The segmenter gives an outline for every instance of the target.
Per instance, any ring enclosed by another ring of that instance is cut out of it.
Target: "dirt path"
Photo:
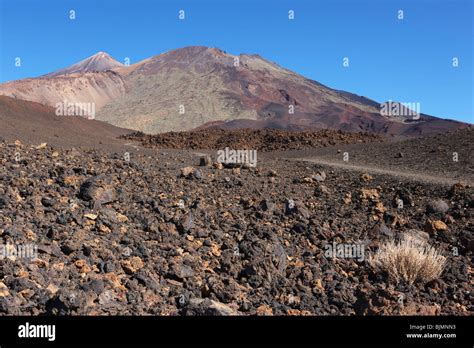
[[[460,180],[439,176],[434,176],[427,173],[399,171],[394,170],[362,165],[350,164],[342,163],[334,161],[330,161],[316,157],[306,158],[284,158],[281,159],[287,160],[307,162],[314,163],[327,166],[346,170],[370,173],[375,174],[389,175],[393,177],[402,178],[424,183],[434,183],[434,184],[450,186],[460,181]],[[199,157],[208,155],[207,153],[193,151],[192,154]],[[465,182],[470,185],[474,184],[471,182]]]
[[[332,167],[354,171],[365,172],[373,174],[379,174],[388,175],[396,177],[403,178],[415,181],[432,183],[443,185],[451,185],[460,181],[451,178],[435,176],[429,175],[429,174],[412,172],[412,173],[379,168],[375,167],[366,166],[358,165],[354,165],[331,161],[326,160],[314,157],[310,158],[286,158],[287,160],[300,161],[314,163]],[[473,185],[469,181],[468,184]]]
[[[127,146],[132,147],[139,150],[143,148],[143,147],[138,144],[129,142],[130,143],[125,143],[124,146]]]

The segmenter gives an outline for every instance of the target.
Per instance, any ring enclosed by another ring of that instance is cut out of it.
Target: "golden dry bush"
[[[410,284],[417,282],[425,283],[440,276],[445,266],[446,258],[424,240],[407,235],[398,242],[391,240],[381,245],[378,251],[369,257],[369,264],[378,271],[385,272],[399,283],[402,280]]]

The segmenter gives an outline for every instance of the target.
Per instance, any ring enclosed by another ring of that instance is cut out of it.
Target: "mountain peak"
[[[113,69],[124,65],[113,58],[107,53],[102,51],[100,51],[95,54],[69,67],[53,72],[44,76],[48,77],[52,77],[61,75],[65,75],[77,73],[95,72],[99,72]]]
[[[108,59],[109,58],[113,59],[108,53],[101,51],[100,51],[90,57],[88,58]]]

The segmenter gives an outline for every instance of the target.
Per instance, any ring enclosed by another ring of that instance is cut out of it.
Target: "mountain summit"
[[[109,70],[123,66],[123,64],[119,62],[114,59],[108,54],[104,52],[98,52],[92,56],[81,61],[69,67],[44,75],[47,77],[53,77],[63,75],[73,74],[78,73],[95,72],[99,72]]]

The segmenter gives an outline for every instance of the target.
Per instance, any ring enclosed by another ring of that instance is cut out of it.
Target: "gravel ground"
[[[386,174],[367,174],[347,169],[284,159],[267,154],[260,156],[257,167],[222,168],[218,165],[199,165],[199,157],[186,150],[148,150],[147,155],[133,151],[128,162],[124,154],[101,150],[65,149],[0,142],[0,240],[5,246],[34,245],[39,253],[33,258],[12,255],[0,261],[0,314],[130,315],[339,315],[472,314],[472,274],[474,189],[466,184],[450,185],[416,182]],[[404,284],[372,269],[366,258],[387,240],[398,237],[404,233],[424,235],[448,260],[440,278],[426,283]],[[364,254],[357,258],[327,256],[327,246],[334,244],[362,245]],[[430,209],[438,199],[444,202],[439,209]]]

